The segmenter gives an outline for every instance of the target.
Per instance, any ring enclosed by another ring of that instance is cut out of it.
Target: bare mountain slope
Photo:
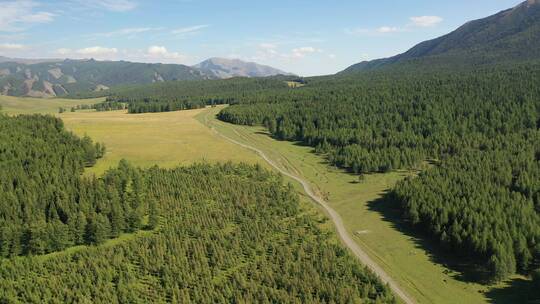
[[[290,75],[292,74],[268,66],[262,65],[252,62],[246,62],[236,59],[216,58],[212,58],[199,63],[193,67],[201,70],[204,74],[213,76],[217,78],[248,77],[264,77],[280,75]]]

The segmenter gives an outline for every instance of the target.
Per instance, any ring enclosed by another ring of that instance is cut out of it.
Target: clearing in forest
[[[67,128],[80,136],[88,135],[96,142],[104,143],[107,150],[106,156],[93,167],[87,170],[91,173],[101,174],[109,168],[116,166],[121,159],[126,159],[136,166],[146,167],[156,165],[163,167],[171,167],[190,164],[197,162],[225,162],[229,161],[253,163],[262,161],[253,153],[228,142],[197,121],[194,116],[208,110],[201,109],[162,113],[128,114],[124,111],[96,112],[67,112],[59,115],[63,120]]]

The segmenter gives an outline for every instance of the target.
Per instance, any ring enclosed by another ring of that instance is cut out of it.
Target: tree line
[[[129,113],[164,112],[193,109],[222,104],[232,104],[242,102],[247,98],[253,98],[264,95],[262,92],[276,90],[290,90],[286,81],[296,78],[281,76],[263,78],[236,78],[223,80],[203,81],[180,81],[159,83],[134,87],[121,87],[111,89],[105,102],[95,105],[96,110],[112,110],[127,107]]]

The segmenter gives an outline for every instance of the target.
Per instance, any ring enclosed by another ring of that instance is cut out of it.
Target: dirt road
[[[220,133],[214,128],[208,125],[215,133],[227,140],[235,144],[255,152],[267,162],[271,166],[277,170],[282,174],[300,183],[302,186],[306,194],[314,201],[324,208],[330,218],[333,222],[339,236],[343,242],[354,254],[360,261],[375,273],[376,273],[383,282],[389,285],[393,292],[406,304],[414,304],[415,302],[410,296],[406,294],[392,278],[362,250],[349,234],[346,229],[340,216],[335,210],[330,207],[326,201],[315,193],[308,182],[297,176],[288,172],[280,167],[261,150],[255,147],[240,142]],[[243,137],[235,130],[234,131],[239,137]]]

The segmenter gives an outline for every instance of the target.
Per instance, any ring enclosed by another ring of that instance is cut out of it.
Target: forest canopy
[[[100,177],[85,177],[81,175],[85,167],[93,164],[104,152],[103,146],[94,143],[87,137],[81,139],[66,131],[61,121],[51,116],[26,116],[10,117],[0,115],[0,186],[0,303],[146,303],[150,302],[197,303],[396,303],[388,287],[366,268],[362,267],[337,241],[332,233],[321,228],[322,218],[301,208],[297,194],[291,185],[285,185],[282,177],[256,166],[227,164],[217,165],[202,164],[172,169],[138,169],[124,161]],[[85,245],[65,250],[75,245]]]

